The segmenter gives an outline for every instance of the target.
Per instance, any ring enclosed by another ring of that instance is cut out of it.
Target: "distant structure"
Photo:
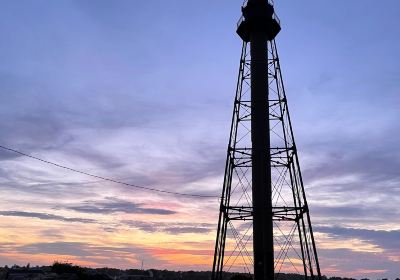
[[[242,51],[226,163],[213,265],[212,280],[224,280],[224,272],[245,270],[257,280],[273,280],[279,279],[280,272],[290,272],[303,274],[306,279],[321,279],[321,274],[299,162],[281,71],[275,39],[281,29],[279,20],[274,11],[273,1],[264,0],[247,0],[242,7],[242,15],[237,26],[237,33],[243,41]]]

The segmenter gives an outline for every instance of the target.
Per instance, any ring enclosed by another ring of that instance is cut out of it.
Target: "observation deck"
[[[250,41],[250,36],[252,32],[266,32],[268,40],[273,40],[280,31],[281,30],[280,21],[277,15],[275,14],[273,6],[267,1],[257,1],[251,0],[249,1],[245,1],[242,7],[242,15],[237,24],[237,34],[241,37],[243,41],[248,42]]]

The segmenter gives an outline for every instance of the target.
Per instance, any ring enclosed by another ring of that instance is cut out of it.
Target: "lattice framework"
[[[275,276],[278,280],[280,272],[289,272],[302,274],[312,279],[321,277],[317,254],[298,156],[292,127],[276,44],[275,40],[270,40],[268,46],[269,108],[270,136],[271,173],[274,233]],[[232,121],[230,137],[227,154],[223,190],[221,198],[219,220],[215,250],[212,279],[223,279],[224,271],[244,271],[252,275],[254,266],[252,252],[252,184],[251,131],[250,68],[251,58],[249,52],[249,43],[243,42]]]

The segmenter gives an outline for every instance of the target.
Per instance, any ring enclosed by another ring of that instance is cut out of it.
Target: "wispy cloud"
[[[73,218],[65,217],[58,215],[43,213],[32,212],[18,211],[0,211],[0,215],[3,216],[23,217],[32,218],[37,218],[43,220],[50,220],[66,222],[90,223],[94,223],[97,221],[93,219],[81,218]]]
[[[149,233],[156,232],[163,232],[174,235],[182,234],[187,233],[207,233],[211,232],[214,228],[215,224],[201,223],[177,223],[153,222],[135,221],[131,221],[125,220],[120,223],[130,226],[128,227],[136,228]]]
[[[117,213],[144,214],[170,215],[174,214],[177,212],[172,210],[166,209],[147,207],[144,204],[131,202],[113,197],[109,197],[104,200],[92,201],[84,201],[83,203],[71,206],[66,207],[66,209],[84,213],[106,214]]]
[[[358,228],[332,227],[326,227],[318,226],[314,228],[318,232],[326,233],[337,238],[355,238],[360,240],[369,242],[387,251],[400,252],[400,230],[374,230]]]

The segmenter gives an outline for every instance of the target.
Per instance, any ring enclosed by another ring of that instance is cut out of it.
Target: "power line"
[[[77,173],[81,174],[95,178],[119,184],[136,188],[160,193],[175,195],[191,197],[214,198],[218,198],[218,196],[208,195],[193,194],[177,192],[170,191],[154,188],[142,186],[137,185],[117,180],[97,175],[82,171],[53,162],[34,156],[27,154],[17,150],[0,145],[0,148],[29,158],[34,159],[38,161],[64,169]]]

